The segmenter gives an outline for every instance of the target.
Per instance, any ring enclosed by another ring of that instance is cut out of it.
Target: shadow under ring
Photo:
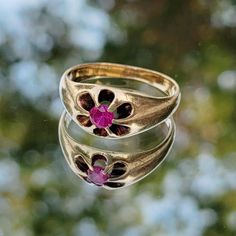
[[[140,180],[152,172],[155,168],[161,164],[169,152],[174,142],[176,130],[175,128],[175,124],[172,118],[168,119],[162,124],[163,128],[156,127],[142,134],[132,137],[128,137],[119,142],[119,140],[112,140],[111,144],[106,145],[102,139],[85,132],[77,126],[68,114],[65,111],[60,118],[59,127],[59,136],[60,144],[67,162],[74,173],[85,181],[107,189],[116,189],[130,185]],[[132,144],[136,145],[138,140],[142,140],[151,135],[156,133],[158,129],[165,130],[164,138],[156,143],[142,145],[141,149],[137,148],[131,149]],[[84,132],[84,136],[78,138],[72,133],[76,128],[80,129],[73,133],[77,133]],[[113,147],[115,142],[117,147]],[[111,147],[108,150],[107,147]]]

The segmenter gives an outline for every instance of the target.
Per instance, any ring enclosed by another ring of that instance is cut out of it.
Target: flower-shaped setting
[[[89,168],[84,159],[83,156],[80,155],[75,158],[75,163],[76,167],[86,175],[86,177],[82,177],[89,183],[91,183],[97,186],[101,186],[106,185],[112,187],[121,187],[123,183],[113,182],[112,183],[112,179],[120,176],[126,173],[127,169],[127,167],[125,163],[121,162],[117,162],[108,168],[107,167],[107,159],[103,155],[97,154],[92,157],[92,168]]]
[[[126,118],[130,116],[132,112],[132,107],[130,103],[124,103],[118,106],[114,111],[110,111],[109,106],[111,104],[115,97],[114,93],[109,90],[105,89],[101,90],[98,96],[98,103],[97,107],[91,95],[87,92],[78,95],[78,105],[86,111],[87,115],[78,114],[77,117],[78,122],[84,127],[92,127],[94,135],[103,136],[108,136],[110,132],[117,136],[127,135],[130,131],[130,127],[123,125],[115,124],[116,119],[121,119]]]

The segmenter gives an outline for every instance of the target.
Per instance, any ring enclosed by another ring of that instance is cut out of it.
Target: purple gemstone
[[[114,116],[113,112],[109,112],[108,110],[108,106],[106,105],[101,105],[98,107],[93,107],[90,111],[90,119],[93,124],[98,128],[106,128],[111,126],[112,125],[112,121],[114,118]]]
[[[99,186],[103,185],[106,181],[107,183],[108,177],[109,179],[109,174],[107,174],[104,172],[104,168],[103,168],[99,166],[94,166],[92,171],[91,169],[90,171],[90,168],[87,172],[89,182],[90,181],[96,185]]]

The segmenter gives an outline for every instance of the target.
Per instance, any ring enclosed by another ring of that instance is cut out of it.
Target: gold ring
[[[101,136],[108,138],[122,138],[131,136],[147,130],[163,122],[171,116],[176,110],[180,101],[180,93],[178,84],[168,76],[158,72],[142,68],[118,64],[106,63],[92,63],[88,64],[81,64],[66,70],[61,79],[60,88],[60,96],[65,108],[71,117],[78,125],[91,134]],[[149,86],[149,91],[156,89],[163,95],[156,96],[148,92],[140,91],[120,85],[118,87],[114,84],[102,84],[101,81],[117,80],[135,83],[140,83],[142,87]]]
[[[125,138],[121,140],[103,139],[87,133],[78,126],[75,123],[65,111],[61,117],[59,124],[59,140],[65,157],[70,167],[76,175],[88,182],[109,189],[116,189],[133,184],[152,172],[165,158],[170,150],[175,138],[175,125],[173,119],[168,119],[160,125],[138,135]],[[157,141],[155,135],[160,134],[160,129],[164,132],[165,129],[166,131],[163,139]],[[152,141],[147,139],[152,136]],[[75,136],[79,133],[80,137]],[[106,150],[108,146],[110,150]]]

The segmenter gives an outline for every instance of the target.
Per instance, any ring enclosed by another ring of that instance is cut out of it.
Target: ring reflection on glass
[[[82,64],[69,69],[62,75],[60,86],[60,93],[61,99],[67,111],[74,121],[82,128],[91,134],[108,138],[123,138],[131,136],[147,130],[163,122],[171,116],[176,110],[179,104],[180,98],[180,93],[178,84],[168,76],[158,72],[138,67],[109,63],[93,63],[89,64]],[[106,81],[115,81],[117,80],[124,81],[127,85],[129,82],[142,84],[142,87],[148,86],[150,90],[142,91],[124,86],[117,86],[111,82],[111,84],[106,84]],[[154,89],[158,90],[161,95],[157,96],[149,92]]]
[[[90,134],[78,127],[68,114],[64,112],[61,117],[59,125],[59,136],[60,144],[67,162],[74,173],[87,182],[109,189],[115,189],[130,185],[140,180],[150,173],[164,160],[171,148],[175,137],[175,125],[173,119],[168,119],[160,125],[140,134],[120,140],[113,140],[111,139],[105,140]]]

